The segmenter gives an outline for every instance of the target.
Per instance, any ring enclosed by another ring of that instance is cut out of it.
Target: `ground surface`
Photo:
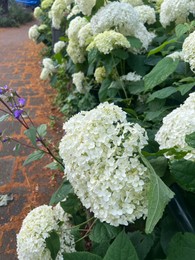
[[[16,252],[16,236],[21,226],[22,221],[28,212],[35,207],[49,202],[51,194],[55,191],[61,181],[62,174],[58,173],[55,177],[53,172],[43,168],[47,163],[51,162],[50,157],[25,167],[22,165],[28,154],[33,150],[23,147],[16,158],[13,151],[14,143],[10,144],[0,145],[0,195],[5,194],[13,194],[13,201],[9,202],[7,206],[0,207],[0,260],[13,260],[17,259]],[[44,82],[39,79],[41,68],[41,62],[40,51],[43,46],[37,45],[28,39],[28,28],[35,23],[33,22],[18,28],[12,28],[0,29],[0,86],[6,85],[18,91],[21,96],[28,99],[26,107],[30,110],[30,114],[36,125],[50,122],[49,117],[54,112],[51,107],[52,94],[54,95],[49,84]],[[23,139],[23,129],[17,122],[0,122],[0,130],[7,128],[7,134],[12,134],[15,138]],[[50,130],[50,135],[59,137],[62,133],[55,133],[59,129]]]

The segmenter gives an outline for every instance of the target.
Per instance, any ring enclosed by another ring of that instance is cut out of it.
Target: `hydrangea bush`
[[[34,14],[41,23],[29,29],[29,37],[37,43],[44,42],[48,49],[43,58],[41,77],[44,81],[50,79],[50,84],[58,90],[57,102],[64,114],[71,116],[64,124],[64,134],[59,145],[59,154],[64,162],[55,156],[54,163],[65,167],[64,178],[60,187],[53,195],[49,203],[55,207],[45,206],[51,213],[59,202],[72,225],[64,227],[64,232],[70,230],[75,242],[73,251],[68,251],[61,243],[60,234],[54,226],[46,232],[50,242],[44,240],[37,254],[45,252],[53,259],[58,259],[58,254],[64,259],[124,260],[129,259],[193,259],[195,242],[194,206],[195,196],[195,164],[194,160],[195,138],[195,100],[194,96],[195,84],[194,74],[195,46],[194,0],[122,0],[118,1],[72,0],[43,0]],[[23,115],[23,100],[16,99],[16,105],[9,111],[15,119],[20,119]],[[6,87],[0,87],[1,101],[5,106]],[[53,30],[58,30],[60,36],[54,44],[51,37]],[[36,131],[29,129],[29,136],[39,137]],[[6,143],[6,136],[1,132],[1,141]],[[67,223],[65,216],[64,221],[60,219],[58,227],[63,227],[60,222]],[[29,243],[26,237],[21,243]],[[34,226],[29,224],[34,235]],[[32,248],[28,255],[34,252]],[[46,220],[49,213],[44,216]],[[52,162],[51,168],[55,168]],[[27,163],[34,161],[30,159]]]

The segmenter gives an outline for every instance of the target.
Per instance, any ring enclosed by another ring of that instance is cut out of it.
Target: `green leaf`
[[[112,55],[115,57],[117,57],[123,60],[126,60],[128,57],[128,52],[126,50],[120,49],[115,49],[112,51]]]
[[[37,138],[36,134],[37,136],[37,131],[35,127],[30,127],[29,129],[24,132],[24,133],[30,140],[32,144],[36,147],[37,147],[37,141],[36,143]]]
[[[193,83],[183,84],[177,87],[177,90],[180,91],[180,92],[182,96],[189,92],[195,85],[195,82],[191,82]]]
[[[132,243],[123,230],[115,239],[108,249],[104,258],[102,259],[105,260],[139,260],[135,249]]]
[[[38,134],[42,137],[44,137],[47,133],[47,125],[45,124],[41,124],[37,129]]]
[[[175,29],[176,34],[177,38],[179,38],[185,34],[185,33],[189,31],[189,29],[190,29],[188,24],[178,24]]]
[[[56,204],[64,199],[69,193],[73,193],[73,189],[70,183],[68,182],[70,181],[65,180],[58,189],[52,196],[50,200],[50,203],[48,204],[52,205]]]
[[[161,83],[167,79],[169,75],[171,75],[176,69],[179,63],[179,60],[177,59],[174,61],[172,58],[166,57],[157,63],[157,64],[152,70],[151,72],[144,77],[145,89],[145,91],[148,91],[153,89],[153,88]]]
[[[195,132],[192,133],[188,135],[186,135],[185,140],[185,141],[190,147],[195,148]]]
[[[97,62],[97,58],[99,54],[98,49],[94,48],[88,52],[88,60],[89,64],[93,64],[93,63]]]
[[[163,177],[166,172],[168,166],[167,159],[163,156],[158,156],[157,158],[153,159],[150,160],[150,162],[155,171],[159,177]]]
[[[137,254],[139,258],[139,260],[144,260],[147,255],[149,252],[154,243],[154,238],[150,233],[149,235],[143,234],[139,231],[134,231],[136,232],[128,233],[129,238],[130,236],[131,241],[133,244],[136,250]]]
[[[153,168],[146,158],[141,154],[140,155],[142,160],[148,169],[150,173],[150,188],[148,194],[148,213],[145,230],[146,233],[151,233],[158,222],[162,216],[165,208],[169,201],[173,198],[174,194],[166,185],[155,172]]]
[[[97,221],[92,230],[90,233],[89,238],[93,241],[97,243],[105,242],[109,241],[117,236],[120,231],[121,233],[121,228],[119,227],[115,227],[110,225],[106,223],[102,223],[99,221]]]
[[[100,102],[103,102],[107,100],[108,96],[108,89],[110,85],[112,82],[110,79],[105,79],[102,83],[98,93],[99,98]]]
[[[146,112],[145,120],[149,120],[150,121],[158,118],[159,120],[159,117],[169,108],[165,107],[160,108],[158,109],[159,110]]]
[[[65,260],[102,260],[102,257],[93,254],[88,252],[76,252],[72,253],[64,253],[63,256]]]
[[[195,192],[195,162],[182,159],[182,160],[173,161],[170,165],[170,170],[172,175],[177,183],[184,189],[188,191]]]
[[[58,236],[57,232],[53,231],[49,234],[51,235],[45,239],[46,243],[46,246],[50,251],[52,259],[55,260],[58,253],[60,249],[60,243],[59,234]]]
[[[172,39],[168,41],[166,41],[156,48],[155,48],[149,51],[151,52],[148,53],[148,57],[151,55],[155,54],[161,51],[162,50],[168,45],[176,42],[176,39]]]
[[[169,247],[167,260],[190,260],[195,259],[195,235],[191,233],[187,233],[187,232],[183,234],[181,233],[177,233],[172,239]]]
[[[4,121],[8,119],[10,115],[8,114],[4,114],[6,115],[2,115],[0,118],[0,122]]]
[[[68,196],[67,196],[65,201],[61,201],[60,203],[61,207],[65,210],[64,211],[72,215],[78,211],[81,207],[81,203],[77,196],[75,194],[71,193],[69,193]]]
[[[48,168],[52,170],[58,170],[59,169],[59,165],[58,162],[54,161],[50,163],[45,166],[44,168]]]
[[[23,165],[25,166],[30,163],[32,162],[40,159],[43,158],[44,154],[45,156],[45,152],[43,151],[37,150],[39,151],[36,151],[30,154],[24,162]]]
[[[149,97],[147,101],[148,102],[149,102],[155,99],[155,98],[160,99],[165,99],[174,93],[178,91],[177,90],[175,87],[168,87],[164,88],[160,90],[153,92]]]
[[[139,39],[132,36],[127,36],[129,37],[126,37],[132,48],[139,49],[142,47],[142,43]]]

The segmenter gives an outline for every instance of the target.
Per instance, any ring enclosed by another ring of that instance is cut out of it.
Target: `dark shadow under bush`
[[[26,8],[19,4],[18,4],[13,0],[9,0],[8,12],[7,14],[3,14],[3,10],[0,9],[0,27],[17,27],[28,22],[33,20],[33,17],[32,10]]]

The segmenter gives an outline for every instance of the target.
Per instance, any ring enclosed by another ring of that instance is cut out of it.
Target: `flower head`
[[[74,239],[70,232],[70,225],[68,220],[68,216],[59,205],[53,208],[51,206],[43,205],[36,208],[31,211],[26,217],[23,221],[22,226],[17,237],[17,252],[19,260],[51,260],[52,258],[49,250],[46,246],[46,240],[50,235],[51,232],[54,231],[59,235],[60,243],[60,249],[57,255],[56,260],[63,259],[62,253],[67,252],[74,252],[75,250]]]
[[[75,0],[75,2],[78,6],[80,10],[83,14],[88,16],[91,15],[91,12],[96,3],[96,0]]]
[[[30,39],[36,42],[39,36],[40,36],[40,32],[38,30],[38,25],[34,24],[36,25],[34,25],[31,27],[30,28],[28,32],[29,39]]]
[[[163,27],[169,26],[171,22],[175,22],[176,24],[183,23],[185,22],[190,12],[193,12],[192,5],[195,7],[195,3],[194,0],[164,0],[161,5],[160,10],[160,21]]]
[[[85,77],[83,72],[80,72],[72,74],[73,83],[76,87],[77,91],[80,93],[85,93],[85,89],[83,85],[83,80],[84,82]]]
[[[54,46],[54,53],[56,53],[56,54],[60,52],[65,46],[65,42],[63,41],[59,41],[55,43]]]
[[[101,53],[108,54],[114,49],[118,47],[129,48],[131,47],[130,43],[128,41],[125,36],[124,36],[120,33],[110,30],[111,31],[106,31],[102,33],[100,33],[96,36],[95,37],[93,41],[88,45],[87,50],[88,51],[89,51],[94,48],[97,48]]]
[[[120,108],[114,104],[102,103],[98,107],[87,112],[82,112],[72,117],[69,121],[64,124],[64,129],[66,130],[66,134],[62,139],[59,146],[60,154],[63,159],[66,166],[65,174],[72,185],[76,194],[80,199],[83,205],[88,209],[94,213],[95,217],[112,225],[117,226],[121,224],[128,225],[128,222],[134,222],[136,219],[147,216],[147,193],[149,185],[149,174],[147,169],[140,161],[139,152],[147,143],[147,135],[144,129],[137,124],[128,123],[126,119],[126,113]]]
[[[184,104],[174,110],[165,117],[163,119],[163,123],[161,127],[157,133],[155,137],[155,140],[159,143],[160,147],[160,149],[166,149],[176,147],[185,151],[186,150],[188,146],[186,142],[185,141],[185,136],[194,132],[195,132],[195,93],[191,93],[184,103]],[[188,153],[188,154],[183,158],[188,159],[195,161],[195,149],[194,149]]]
[[[155,11],[154,8],[151,7],[147,5],[141,5],[136,7],[135,6],[135,10],[138,12],[140,21],[144,23],[151,24],[155,23],[156,21]]]
[[[23,112],[23,110],[19,109],[15,109],[13,112],[14,117],[17,119],[19,119]]]
[[[139,6],[143,5],[143,1],[141,0],[120,0],[120,2],[124,3],[128,3],[135,7],[135,6]]]
[[[94,76],[97,83],[102,83],[102,82],[106,77],[106,72],[105,67],[100,67],[96,68],[96,69],[94,73]]]
[[[26,99],[22,98],[18,98],[18,102],[20,107],[24,107],[26,103]]]
[[[184,41],[182,48],[182,53],[184,61],[189,63],[190,65],[191,70],[195,73],[195,31],[191,33]]]
[[[127,81],[131,81],[135,82],[141,80],[142,77],[134,72],[130,72],[126,75],[124,75],[120,77],[121,79],[122,80]]]
[[[146,27],[144,25],[140,20],[139,14],[136,11],[130,4],[126,3],[114,2],[112,2],[99,9],[99,11],[92,17],[91,22],[90,20],[92,30],[94,35],[104,32],[104,31],[113,29],[118,32],[124,35],[125,36],[133,36],[139,39],[142,43],[144,48],[147,49],[149,44],[152,40],[154,38],[154,34],[147,31]]]

